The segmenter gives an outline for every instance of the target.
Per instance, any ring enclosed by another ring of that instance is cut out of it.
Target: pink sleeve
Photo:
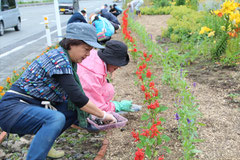
[[[107,112],[111,112],[111,111],[115,112],[115,107],[113,103],[109,101],[113,98],[114,94],[114,89],[111,84],[107,83],[107,82],[104,76],[96,74],[92,73],[94,72],[85,71],[83,70],[87,70],[85,68],[81,68],[81,73],[77,73],[82,75],[80,76],[79,76],[83,89],[87,97],[102,110]]]

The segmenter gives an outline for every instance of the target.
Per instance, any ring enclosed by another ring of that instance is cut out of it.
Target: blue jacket
[[[97,33],[97,34],[103,31],[103,28],[105,28],[106,32],[105,31],[105,36],[112,36],[114,34],[115,30],[113,26],[106,18],[99,16],[99,19],[92,22],[94,23],[91,23],[95,26]]]
[[[101,15],[101,16],[116,24],[120,25],[120,24],[117,18],[116,19],[116,15],[115,17],[112,13],[104,11],[103,9]]]
[[[83,16],[83,15],[78,12],[75,12],[68,21],[67,25],[68,24],[71,23],[80,22],[87,23],[87,22]]]

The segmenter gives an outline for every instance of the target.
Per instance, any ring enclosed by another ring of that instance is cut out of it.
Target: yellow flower
[[[16,76],[19,76],[19,74],[16,74]]]
[[[225,26],[221,26],[221,30],[225,31],[226,27]]]
[[[224,2],[222,6],[222,9],[221,9],[223,13],[228,14],[230,14],[236,10],[239,4],[235,2],[233,1],[235,0],[228,0]]]
[[[5,92],[2,92],[1,94],[0,92],[1,96],[4,96]]]
[[[4,87],[2,86],[0,86],[1,91]]]
[[[208,36],[209,37],[211,37],[215,35],[215,31],[213,31],[209,33]]]
[[[13,73],[16,74],[16,70],[14,70]]]
[[[204,26],[205,27],[201,27],[201,29],[199,33],[200,34],[205,34],[203,33],[211,31],[213,30],[209,28]]]
[[[22,70],[25,70],[27,68],[23,67],[22,66]]]

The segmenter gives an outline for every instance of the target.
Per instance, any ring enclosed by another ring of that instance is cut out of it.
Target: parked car
[[[73,0],[59,0],[59,7],[60,13],[66,14],[64,13],[69,13],[73,14]]]
[[[0,4],[1,8],[0,9],[0,36],[2,36],[4,35],[4,31],[5,29],[14,27],[15,31],[20,31],[21,29],[21,18],[20,13],[16,0],[0,0]]]

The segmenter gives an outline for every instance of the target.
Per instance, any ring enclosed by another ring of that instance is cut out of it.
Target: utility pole
[[[79,11],[79,0],[73,0],[73,11],[74,13]]]
[[[60,42],[62,39],[62,33],[60,20],[59,7],[58,0],[54,0],[54,4],[55,12],[56,21],[58,36],[58,41]]]

